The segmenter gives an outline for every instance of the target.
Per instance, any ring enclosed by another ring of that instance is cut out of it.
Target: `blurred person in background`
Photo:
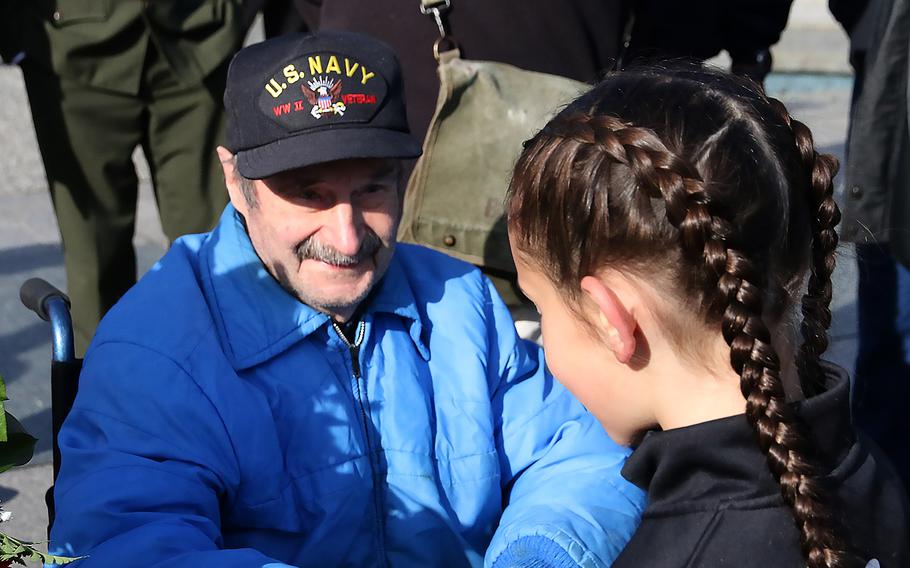
[[[652,61],[661,59],[690,58],[705,60],[725,51],[731,56],[733,73],[746,76],[761,84],[772,68],[771,46],[777,43],[787,23],[792,0],[700,0],[693,2],[680,2],[676,0],[639,0],[634,3],[634,19],[628,46],[623,58],[624,64],[640,59]]]
[[[906,486],[910,488],[910,452],[905,437],[910,428],[910,417],[899,405],[910,397],[910,137],[908,133],[908,50],[910,46],[910,0],[871,0],[862,14],[854,4],[848,13],[832,2],[832,11],[840,18],[851,38],[851,57],[857,72],[850,129],[847,142],[843,239],[855,242],[859,276],[858,295],[859,343],[854,391],[856,422],[877,442],[893,461]]]
[[[842,25],[850,40],[850,52],[849,59],[855,73],[854,94],[853,100],[855,101],[861,89],[864,70],[865,58],[873,39],[874,27],[879,10],[880,4],[879,0],[829,0],[829,9],[834,18]]]
[[[253,22],[258,12],[262,15],[262,29],[265,40],[285,34],[310,31],[307,23],[312,21],[308,18],[303,18],[298,12],[293,0],[244,0],[242,7],[243,16],[246,21]]]
[[[63,243],[68,293],[71,299],[77,351],[83,353],[101,317],[136,280],[136,254],[133,247],[138,181],[131,155],[140,146],[148,162],[164,234],[172,241],[182,234],[205,231],[214,224],[227,201],[214,148],[223,136],[222,96],[228,59],[242,44],[245,26],[238,16],[239,0],[144,1],[3,0],[0,46],[4,60],[21,64],[38,142]]]

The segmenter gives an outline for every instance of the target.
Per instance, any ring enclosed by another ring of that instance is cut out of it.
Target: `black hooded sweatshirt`
[[[803,568],[807,565],[800,548],[799,533],[790,509],[785,503],[744,414],[648,435],[628,460],[621,473],[626,479],[648,492],[649,500],[641,525],[612,567],[616,568],[639,567],[660,568],[680,567]],[[816,456],[831,469],[825,480],[838,498],[833,504],[853,547],[864,562],[876,558],[882,568],[910,568],[910,509],[906,492],[884,456],[853,430],[850,417],[848,376],[844,370],[825,363],[828,380],[826,392],[796,404],[797,411],[808,427]]]

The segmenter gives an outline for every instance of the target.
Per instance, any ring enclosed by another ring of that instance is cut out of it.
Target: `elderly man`
[[[643,495],[618,475],[626,453],[611,443],[595,420],[545,372],[539,349],[518,339],[506,308],[477,269],[429,250],[394,243],[402,202],[401,159],[417,157],[421,148],[408,132],[398,60],[386,45],[353,33],[323,33],[280,37],[242,50],[231,64],[225,98],[228,116],[228,147],[219,149],[231,202],[213,233],[184,237],[105,319],[86,358],[78,399],[61,433],[62,468],[55,492],[58,516],[51,535],[53,548],[86,557],[81,566],[480,566],[484,561],[495,566],[607,566],[637,525]]]

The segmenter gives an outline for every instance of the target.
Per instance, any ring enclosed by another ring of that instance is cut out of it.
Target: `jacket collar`
[[[780,495],[780,490],[769,469],[744,414],[665,431],[649,433],[627,461],[622,470],[622,476],[649,493],[649,508],[676,503],[712,502]],[[844,460],[856,441],[850,420],[849,401],[849,381],[846,371],[831,364],[823,363],[827,378],[827,391],[795,404],[797,412],[810,429],[811,445],[822,464],[832,468]]]
[[[330,321],[329,316],[302,303],[284,290],[265,268],[252,245],[240,216],[232,205],[228,205],[215,229],[209,236],[201,252],[200,270],[204,290],[223,351],[235,369],[239,370],[259,364],[281,353]],[[382,312],[396,315],[409,322],[409,333],[417,349],[425,359],[429,358],[428,348],[422,336],[423,327],[412,289],[396,252],[386,273],[369,297],[363,315]]]

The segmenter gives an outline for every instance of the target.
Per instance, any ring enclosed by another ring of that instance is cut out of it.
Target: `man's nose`
[[[332,240],[331,245],[339,252],[345,255],[354,256],[360,249],[365,231],[361,213],[349,203],[340,203],[331,209],[331,226]]]

